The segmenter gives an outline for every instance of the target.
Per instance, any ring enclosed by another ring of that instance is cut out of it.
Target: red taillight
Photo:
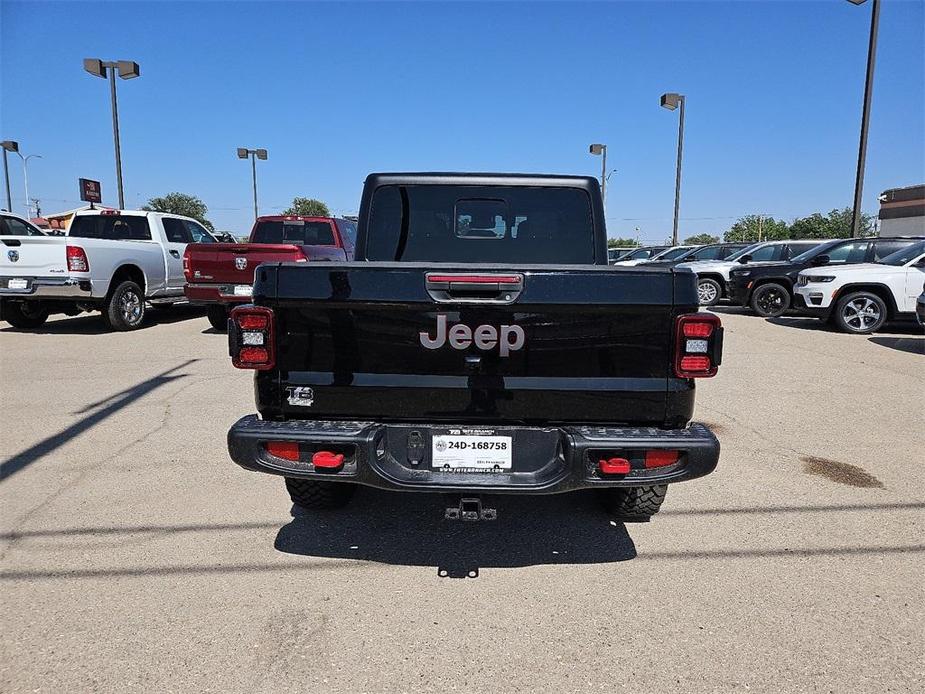
[[[66,245],[66,252],[67,266],[69,272],[89,272],[90,269],[88,259],[83,248],[76,246]]]
[[[297,442],[287,441],[271,441],[266,443],[266,449],[272,455],[290,461],[299,461],[300,455],[299,446]]]
[[[602,474],[628,474],[631,469],[631,464],[628,459],[619,457],[614,457],[612,458],[599,460],[599,469]]]
[[[645,456],[645,468],[649,469],[668,466],[675,464],[680,459],[680,453],[676,450],[647,450]]]
[[[721,361],[723,332],[719,316],[708,313],[678,315],[676,322],[674,372],[678,378],[697,378],[714,376]]]
[[[186,281],[190,282],[191,278],[190,255],[190,251],[188,246],[184,251],[183,260],[183,270]]]
[[[429,274],[426,278],[428,282],[437,283],[487,284],[515,284],[521,282],[521,277],[514,275],[439,275]]]
[[[247,305],[234,308],[230,313],[229,348],[234,367],[245,369],[268,370],[275,366],[275,324],[273,311],[268,308]]]

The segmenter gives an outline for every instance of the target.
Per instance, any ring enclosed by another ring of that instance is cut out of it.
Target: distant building
[[[925,235],[925,184],[885,190],[879,197],[880,203],[879,219],[880,223],[879,236],[912,236]]]
[[[71,220],[77,212],[92,209],[89,204],[74,209],[58,213],[43,215],[48,225],[41,228],[48,229],[66,230]],[[93,207],[96,209],[115,209],[97,204]]]

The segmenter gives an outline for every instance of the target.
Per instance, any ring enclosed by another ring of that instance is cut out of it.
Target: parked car
[[[914,319],[917,308],[917,297],[925,275],[925,241],[918,241],[876,262],[851,265],[816,267],[799,272],[796,293],[796,305],[801,313],[829,321],[844,332],[864,334],[876,331],[888,320]]]
[[[614,265],[631,266],[650,259],[670,248],[667,246],[641,246],[624,255],[618,260],[612,263]]]
[[[722,329],[717,315],[698,313],[695,277],[671,268],[621,268],[601,273],[607,259],[600,186],[593,177],[453,174],[370,174],[364,188],[355,263],[273,263],[262,266],[254,284],[255,304],[234,308],[229,323],[229,349],[235,366],[254,370],[258,415],[244,416],[228,433],[229,456],[245,469],[284,476],[293,503],[304,508],[334,507],[346,504],[358,484],[405,492],[441,492],[462,495],[445,509],[448,518],[485,518],[479,494],[547,494],[589,488],[598,489],[613,514],[644,519],[659,511],[668,484],[707,475],[718,464],[719,444],[706,425],[692,423],[695,378],[714,376],[721,359]],[[492,236],[474,236],[470,229],[492,229]]]
[[[672,265],[677,265],[684,262],[689,262],[726,259],[734,253],[750,245],[746,243],[718,243],[691,247],[685,253],[669,258],[664,254],[653,260],[642,262],[642,266],[652,265],[666,267]]]
[[[701,306],[712,306],[728,296],[728,284],[730,280],[730,271],[740,265],[758,262],[786,260],[799,254],[818,244],[818,241],[797,241],[784,240],[754,243],[730,255],[724,260],[709,260],[679,263],[676,267],[680,269],[689,269],[696,273],[698,278],[698,290]]]
[[[261,263],[292,261],[296,262],[341,261],[352,259],[356,237],[356,223],[342,218],[303,216],[265,216],[257,218],[248,243],[191,244],[186,249],[183,260],[185,279],[185,295],[192,303],[206,305],[208,319],[213,328],[224,332],[227,326],[228,310],[235,305],[250,302],[255,270]]]
[[[29,329],[41,326],[52,313],[78,314],[83,311],[101,311],[108,325],[115,330],[131,330],[142,326],[147,304],[169,305],[184,299],[182,257],[188,242],[211,243],[215,240],[200,223],[190,218],[165,213],[127,210],[88,210],[75,213],[65,237],[37,237],[20,238],[17,261],[13,261],[9,250],[4,257],[9,261],[0,265],[0,291],[4,319],[16,327]]]
[[[608,248],[608,262],[611,264],[621,259],[639,247],[637,246],[630,247],[612,247]]]
[[[745,267],[732,269],[730,273],[729,298],[732,303],[751,307],[754,312],[763,317],[773,317],[781,315],[792,306],[794,288],[799,272],[810,267],[833,266],[861,263],[876,262],[898,250],[914,244],[919,239],[911,238],[875,238],[834,240],[820,244],[787,261],[767,263],[753,263]]]

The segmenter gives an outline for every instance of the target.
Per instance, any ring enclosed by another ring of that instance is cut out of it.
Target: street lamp
[[[608,177],[606,174],[606,166],[607,144],[591,144],[589,147],[589,153],[593,155],[602,156],[601,188],[602,202],[604,213],[606,219],[606,185]]]
[[[119,129],[116,90],[116,72],[123,79],[132,79],[140,76],[139,65],[132,61],[103,61],[99,59],[88,58],[83,61],[84,70],[96,77],[107,78],[107,68],[110,81],[111,103],[112,110],[117,182],[120,209],[125,207],[124,200]]]
[[[7,155],[8,152],[18,152],[18,142],[9,140],[0,142],[0,147],[2,147],[6,193],[7,203],[7,211],[12,212],[11,192],[9,178]]]
[[[880,5],[880,0],[873,0],[868,50],[866,75],[857,167],[852,220],[852,237],[860,237],[861,211],[870,111],[877,45]],[[858,5],[863,4],[867,0],[848,0],[853,4]]]
[[[27,218],[32,219],[32,209],[29,195],[27,165],[29,159],[34,158],[43,158],[42,155],[35,155],[35,154],[24,157],[21,152],[17,148],[16,153],[21,159],[23,164],[24,183],[26,202]]]
[[[257,192],[256,175],[256,170],[255,159],[268,160],[267,149],[259,149],[237,148],[237,155],[239,159],[246,159],[250,156],[252,164],[253,194],[255,220],[258,216]]]
[[[681,175],[683,143],[685,100],[685,95],[674,93],[664,93],[660,99],[660,103],[663,108],[673,111],[680,106],[679,121],[678,147],[677,158],[674,215],[672,241],[672,245],[678,245],[679,202],[680,198]]]

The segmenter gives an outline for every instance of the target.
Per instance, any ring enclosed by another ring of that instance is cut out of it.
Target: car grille
[[[808,283],[808,277],[802,275],[798,277],[798,286],[806,286]]]

